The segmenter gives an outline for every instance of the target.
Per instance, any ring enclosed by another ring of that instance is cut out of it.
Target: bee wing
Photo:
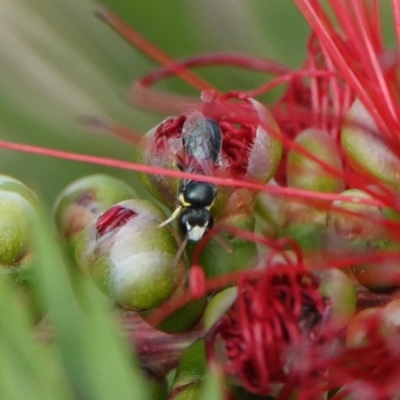
[[[221,132],[218,124],[214,121],[205,117],[202,113],[195,111],[188,116],[182,128],[182,139],[184,151],[185,165],[185,169],[189,171],[200,171],[207,175],[212,175],[215,165],[219,163],[220,154],[221,150],[222,138]]]

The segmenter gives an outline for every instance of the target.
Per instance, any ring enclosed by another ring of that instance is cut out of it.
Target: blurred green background
[[[131,47],[94,16],[94,12],[101,4],[107,5],[149,40],[172,57],[181,57],[212,51],[236,51],[276,59],[294,66],[301,64],[308,29],[291,0],[268,1],[262,0],[173,0],[169,1],[149,0],[105,0],[102,4],[83,0],[0,0],[0,139],[133,161],[134,149],[117,139],[101,133],[87,132],[76,119],[82,116],[92,116],[118,121],[140,132],[145,132],[160,121],[164,115],[133,108],[126,99],[130,83],[155,68],[156,64]],[[39,193],[49,207],[58,192],[73,179],[99,171],[111,173],[135,184],[134,173],[91,165],[31,155],[0,149],[0,173],[9,174],[23,181]],[[266,76],[230,69],[198,69],[201,75],[223,90],[250,88],[266,80]],[[162,88],[197,95],[195,91],[173,78],[158,86]]]
[[[291,0],[104,0],[101,4],[85,0],[0,0],[0,139],[133,161],[134,149],[115,138],[99,133],[87,132],[76,120],[82,116],[93,116],[118,121],[140,132],[145,132],[160,121],[164,115],[133,108],[126,99],[130,83],[155,68],[156,64],[131,47],[94,16],[94,11],[102,4],[110,7],[145,37],[169,55],[177,58],[207,52],[235,51],[275,59],[295,67],[301,64],[304,54],[308,27]],[[49,207],[59,191],[73,179],[99,171],[112,173],[135,185],[134,173],[108,169],[97,166],[24,154],[0,149],[0,173],[6,173],[22,180],[39,193]],[[265,81],[266,77],[261,74],[228,69],[198,69],[200,74],[222,90],[250,88]],[[159,86],[163,89],[198,94],[176,79],[170,79]],[[390,32],[391,24],[383,24],[384,33]],[[382,5],[389,5],[391,0],[382,0]],[[387,7],[385,19],[390,17],[390,11]]]
[[[157,66],[127,44],[93,15],[99,4],[85,0],[0,0],[0,140],[10,141],[133,161],[134,148],[106,134],[87,132],[76,120],[83,115],[118,121],[144,134],[166,116],[131,107],[126,100],[129,84]],[[41,300],[55,329],[57,340],[42,351],[34,340],[31,330],[32,322],[21,297],[0,282],[0,357],[3,367],[0,374],[0,399],[69,400],[80,398],[101,400],[118,399],[154,399],[145,394],[146,384],[132,368],[129,347],[120,341],[120,333],[108,303],[89,283],[82,283],[86,309],[78,307],[60,252],[49,229],[35,228],[38,253],[38,283]],[[181,57],[207,52],[237,51],[278,60],[294,67],[300,65],[304,56],[308,27],[290,0],[103,0],[106,4],[149,40],[172,57]],[[0,149],[0,173],[10,174],[35,189],[49,208],[61,189],[71,181],[90,173],[106,172],[135,184],[135,176],[132,172],[14,152]],[[266,79],[264,75],[232,70],[210,69],[198,72],[221,90],[252,88]],[[197,95],[195,91],[172,78],[159,86],[164,89]],[[383,28],[389,44],[393,37],[390,24],[383,23]],[[384,21],[390,18],[390,0],[381,0],[386,7]],[[208,400],[212,398],[208,393],[203,398]]]

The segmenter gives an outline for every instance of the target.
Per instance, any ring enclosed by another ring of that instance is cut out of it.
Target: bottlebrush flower
[[[350,125],[343,130],[341,139],[343,147],[351,166],[397,188],[398,181],[396,177],[399,161],[397,146],[399,126],[399,108],[398,104],[399,82],[396,71],[398,67],[398,57],[396,51],[385,49],[380,28],[379,1],[368,2],[360,1],[328,2],[333,14],[332,20],[317,1],[296,0],[296,4],[304,14],[325,52],[338,72],[357,100],[351,107],[347,118]],[[392,0],[393,24],[398,45],[400,38],[398,29],[399,21],[399,3]],[[338,26],[334,26],[333,18]]]
[[[211,354],[214,338],[220,336],[227,352],[222,362],[226,371],[235,375],[246,389],[259,394],[271,393],[271,384],[283,386],[279,399],[287,398],[292,394],[304,400],[339,388],[336,398],[349,394],[359,396],[370,389],[375,399],[390,396],[398,389],[397,352],[390,353],[393,338],[375,335],[376,321],[368,325],[374,334],[364,348],[345,348],[343,334],[324,322],[330,306],[318,291],[318,281],[312,271],[333,266],[351,268],[363,262],[374,262],[377,269],[388,260],[398,262],[399,252],[385,251],[350,253],[326,232],[325,219],[328,207],[331,218],[343,202],[362,203],[374,207],[379,215],[376,232],[395,243],[399,241],[399,208],[398,199],[399,155],[398,146],[399,114],[398,57],[396,52],[385,51],[379,29],[378,1],[327,1],[337,24],[331,22],[329,15],[317,0],[294,0],[313,28],[308,44],[306,60],[298,70],[285,68],[270,61],[243,56],[211,55],[176,61],[169,59],[148,44],[143,47],[165,66],[132,85],[132,97],[142,105],[162,107],[178,114],[165,120],[150,132],[142,144],[143,153],[137,165],[16,145],[9,148],[130,169],[150,175],[143,180],[148,189],[170,208],[175,201],[178,181],[182,179],[200,179],[228,189],[221,189],[214,208],[223,223],[235,220],[223,219],[223,206],[240,190],[265,191],[285,199],[307,199],[311,206],[323,204],[318,211],[324,228],[306,264],[275,267],[248,273],[228,274],[205,283],[204,288],[218,291],[232,284],[238,284],[238,297],[225,318],[218,322],[210,334]],[[136,210],[119,205],[108,210],[90,229],[90,251],[84,255],[84,268],[89,270],[91,261],[100,254],[103,259],[94,261],[95,280],[108,292],[116,271],[108,257],[111,250],[127,245],[127,250],[140,251],[147,246],[134,227],[130,231],[129,241],[110,239],[111,233],[117,234],[136,217]],[[223,132],[222,156],[214,176],[196,176],[178,168],[181,153],[183,124],[195,110],[213,118]],[[245,92],[220,93],[190,71],[189,67],[216,65],[222,63],[275,74],[266,84]],[[183,78],[202,93],[202,104],[182,96],[171,96],[150,90],[150,86],[163,78],[171,75]],[[300,133],[311,129],[320,139],[325,134],[336,145],[334,162],[301,143]],[[266,247],[271,261],[277,243],[289,243],[278,226],[276,241],[230,227],[231,243],[244,239],[254,245],[259,242]],[[288,170],[302,176],[309,162],[318,166],[313,180],[330,176],[337,185],[324,192],[319,185],[305,186],[301,179],[289,179]],[[99,15],[128,40],[144,43],[112,13],[102,9]],[[283,83],[285,87],[281,98],[268,105],[271,115],[254,98]],[[134,309],[154,307],[170,297],[179,284],[172,282],[168,293],[150,304],[127,304]],[[396,37],[400,44],[400,2],[392,0]],[[336,194],[344,186],[348,189],[362,189],[369,198]],[[238,256],[237,249],[227,243],[244,269],[255,266],[253,261]],[[242,219],[253,228],[251,195]],[[367,294],[367,300],[383,302],[389,298],[359,289],[359,295]],[[355,209],[346,211],[350,224],[354,215],[364,220],[370,217]],[[124,304],[131,299],[133,284],[118,299]],[[153,220],[146,240],[161,234]],[[217,258],[209,257],[211,262],[205,269],[211,277]],[[300,223],[316,222],[301,210]],[[177,250],[174,242],[168,248],[169,263]],[[292,163],[290,155],[299,153],[301,164]],[[204,266],[200,249],[192,256]],[[183,267],[179,267],[177,280],[184,281]],[[273,174],[278,184],[265,186]],[[106,129],[118,136],[117,130],[111,123]]]
[[[303,374],[307,375],[312,367],[307,365],[308,359],[307,348],[322,339],[319,325],[327,314],[327,307],[318,289],[318,279],[300,265],[267,265],[257,273],[244,275],[238,283],[237,298],[225,317],[221,318],[210,331],[208,341],[208,350],[209,358],[217,358],[215,347],[220,337],[222,343],[225,373],[233,375],[248,391],[258,394],[271,394],[273,384],[289,384],[289,392],[299,385]],[[304,352],[304,364],[301,368],[293,362],[292,358],[296,351]]]

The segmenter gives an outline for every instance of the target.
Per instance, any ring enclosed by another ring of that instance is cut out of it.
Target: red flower
[[[397,102],[400,87],[395,71],[398,64],[398,58],[395,52],[389,52],[384,49],[380,27],[379,1],[369,1],[360,0],[348,1],[328,0],[329,6],[336,21],[335,25],[328,14],[316,0],[294,0],[306,18],[319,40],[324,51],[332,60],[336,69],[373,117],[379,128],[389,137],[398,136],[400,111]],[[392,11],[397,42],[400,43],[400,3],[395,0],[392,3]]]
[[[230,171],[230,175],[243,177],[247,171],[248,159],[255,139],[258,122],[256,117],[253,121],[245,121],[241,122],[233,118],[229,115],[218,115],[218,108],[224,107],[222,102],[226,102],[226,98],[212,98],[209,102],[205,103],[203,109],[203,114],[207,117],[215,117],[222,134],[222,156],[221,165]],[[183,125],[187,117],[187,114],[182,114],[177,117],[169,117],[157,126],[154,136],[154,141],[156,152],[164,152],[171,144],[173,140],[181,138],[181,133]],[[245,98],[243,98],[244,102],[233,108],[242,112],[248,120],[252,112],[250,104],[247,103]],[[178,148],[178,152],[177,156],[178,160],[182,158],[182,148]],[[229,110],[228,106],[225,104],[226,110]],[[231,97],[237,97],[235,94]]]
[[[225,371],[236,376],[244,387],[251,392],[258,394],[269,394],[271,390],[271,383],[288,383],[290,392],[293,388],[294,381],[298,383],[302,376],[310,372],[307,367],[295,365],[291,361],[298,358],[297,351],[302,352],[322,338],[319,328],[327,307],[318,290],[318,279],[310,272],[300,265],[286,266],[269,266],[257,273],[245,275],[240,281],[238,287],[238,296],[234,304],[225,317],[218,322],[208,336],[208,358],[215,358],[215,340],[218,335],[221,337],[226,357]]]

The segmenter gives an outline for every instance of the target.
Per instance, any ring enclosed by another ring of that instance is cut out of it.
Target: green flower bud
[[[367,173],[383,182],[395,187],[399,187],[400,166],[400,161],[398,157],[384,141],[384,137],[377,129],[375,122],[362,103],[357,99],[350,108],[347,116],[349,123],[344,126],[341,135],[341,143],[349,161],[354,169]]]
[[[346,345],[349,347],[361,347],[366,345],[371,335],[376,333],[376,329],[380,324],[382,312],[382,308],[378,307],[374,307],[363,310],[354,316],[351,320],[347,328],[346,335]],[[376,321],[378,324],[377,326]]]
[[[380,221],[384,222],[384,217],[380,208],[376,206],[363,204],[356,201],[352,202],[335,201],[332,205],[336,206],[327,212],[327,223],[328,229],[331,233],[342,241],[345,250],[358,254],[369,254],[373,255],[378,253],[390,255],[390,251],[398,251],[399,245],[387,239],[384,225],[379,223]],[[371,290],[378,291],[390,291],[400,286],[400,267],[397,261],[389,258],[386,260],[375,262],[367,262],[352,267],[353,274],[359,283]],[[354,189],[342,192],[342,194],[359,198],[371,199],[371,196],[360,190]]]
[[[71,247],[71,251],[73,254],[74,244],[80,232],[98,216],[112,205],[124,200],[137,197],[136,192],[122,181],[111,176],[100,174],[96,174],[81,178],[71,183],[60,193],[55,202],[53,210],[54,217],[57,228],[65,242]]]
[[[206,365],[204,340],[199,340],[190,346],[189,346],[182,356],[177,369],[174,381],[172,385],[169,399],[174,400],[196,400],[200,398],[201,388],[206,370]]]
[[[284,222],[285,202],[281,197],[271,195],[265,192],[262,192],[257,195],[254,210],[257,216],[257,221],[256,230],[268,237],[277,237],[281,229]],[[269,185],[276,186],[277,184],[273,179],[267,184]]]
[[[283,202],[284,219],[282,228],[280,232],[280,237],[289,237],[296,241],[301,248],[306,252],[312,252],[321,248],[323,243],[324,235],[326,231],[326,210],[321,210],[313,206],[307,205],[299,201],[289,199]]]
[[[30,204],[36,208],[39,206],[39,201],[36,194],[22,182],[12,177],[5,175],[0,174],[0,190],[5,191],[12,192],[18,194],[27,200]]]
[[[259,123],[256,129],[256,132],[253,144],[250,150],[246,174],[245,176],[260,182],[266,183],[273,177],[280,163],[283,151],[279,128],[271,113],[260,103],[253,99],[248,99],[255,110],[259,119]]]
[[[178,333],[187,331],[191,329],[200,321],[207,303],[207,300],[204,296],[203,298],[189,302],[170,315],[165,318],[161,323],[153,327],[160,331],[168,333]],[[175,298],[179,298],[187,288],[187,279],[183,279],[180,286],[170,298],[171,302]],[[149,310],[141,313],[142,317],[147,320],[151,315],[153,310]]]
[[[383,309],[382,312],[382,330],[384,334],[389,336],[394,335],[399,335],[400,331],[400,299],[390,301]]]
[[[362,243],[366,240],[375,238],[384,235],[384,228],[379,226],[379,220],[383,220],[383,216],[380,208],[376,206],[363,204],[357,201],[357,198],[366,199],[373,199],[370,195],[358,189],[350,189],[340,193],[343,195],[353,197],[355,201],[350,202],[340,201],[334,201],[332,204],[333,208],[327,212],[327,227],[330,232],[348,243],[355,243],[360,242]]]
[[[138,151],[136,161],[141,164],[146,164],[155,167],[164,168],[179,171],[176,160],[177,153],[182,152],[182,141],[180,135],[184,119],[179,117],[169,117],[144,135],[138,147],[143,151]],[[139,178],[141,182],[151,195],[161,202],[169,206],[171,209],[175,207],[179,183],[179,179],[166,177],[156,174],[140,174]],[[162,132],[173,125],[173,134],[162,136],[162,140],[158,139]]]
[[[35,193],[23,183],[9,176],[4,175],[0,175],[0,278],[10,281],[13,285],[14,290],[18,291],[21,299],[28,309],[33,320],[38,321],[43,315],[36,289],[34,272],[35,256],[32,233],[34,224],[37,224],[38,212],[40,207],[39,200]]]
[[[204,316],[204,327],[207,332],[229,309],[232,305],[236,299],[237,295],[237,287],[231,287],[220,292],[215,295],[210,301],[205,311]]]
[[[385,206],[384,205],[381,209],[383,215],[385,219],[399,223],[400,221],[400,213],[396,210],[392,208]],[[394,190],[386,185],[381,185],[386,189],[387,189],[390,194],[397,198],[400,196],[400,191],[396,189]],[[384,198],[388,195],[385,193],[383,193],[380,187],[372,186],[372,188],[378,195],[382,193],[383,199]]]
[[[28,262],[32,255],[32,235],[32,225],[35,221],[36,213],[34,206],[18,193],[0,190],[0,267],[5,268],[9,273],[13,269],[21,266]]]
[[[344,182],[342,178],[334,175],[326,170],[324,166],[316,162],[306,155],[296,151],[294,148],[289,150],[287,164],[287,178],[288,186],[308,190],[333,193],[338,193],[344,190]],[[343,171],[342,163],[340,157],[338,148],[333,138],[327,132],[317,129],[306,129],[296,137],[295,142],[320,160],[326,164],[339,172]]]
[[[397,289],[400,285],[400,266],[398,260],[388,260],[372,263],[366,263],[352,267],[353,276],[355,277],[360,284],[373,291],[380,292],[388,292]],[[390,255],[390,248],[386,247],[383,251],[387,250]],[[398,245],[394,248],[398,252],[400,249]]]
[[[338,330],[345,327],[356,312],[357,300],[357,295],[355,287],[352,280],[343,271],[336,269],[331,269],[324,271],[320,274],[321,282],[319,289],[322,295],[328,298],[329,301],[330,315],[329,319],[330,323],[334,329]]]
[[[154,308],[166,300],[177,290],[184,278],[184,260],[180,258],[179,262],[174,262],[178,247],[177,241],[170,227],[158,229],[158,225],[165,219],[164,213],[156,206],[146,200],[127,200],[114,205],[83,230],[76,247],[76,260],[78,265],[85,273],[89,274],[100,289],[123,307],[138,311]]]

